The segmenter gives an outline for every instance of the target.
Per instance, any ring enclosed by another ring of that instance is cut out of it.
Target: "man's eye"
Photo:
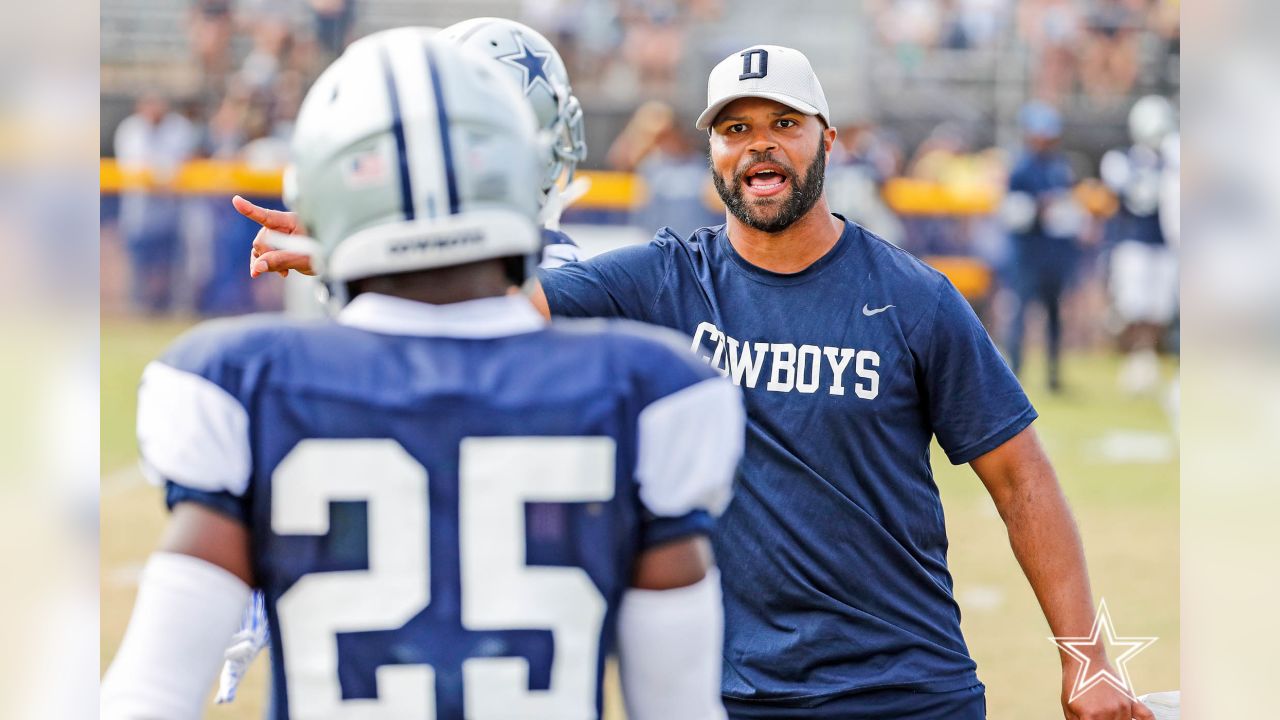
[[[743,132],[746,130],[746,125],[742,123],[737,123],[728,127],[727,130],[728,133],[735,134]]]
[[[797,124],[794,120],[786,118],[778,120],[778,126],[782,128],[787,128],[795,126]]]

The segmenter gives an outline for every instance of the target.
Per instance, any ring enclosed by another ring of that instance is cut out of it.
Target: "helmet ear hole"
[[[520,287],[533,275],[535,264],[532,256],[510,256],[503,258],[505,274],[514,286]]]

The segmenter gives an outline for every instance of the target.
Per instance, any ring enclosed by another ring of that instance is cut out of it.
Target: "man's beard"
[[[734,174],[731,185],[726,184],[722,177],[712,168],[713,183],[721,200],[732,215],[747,226],[768,233],[776,233],[785,230],[809,211],[823,194],[826,156],[825,145],[820,138],[817,152],[802,180],[790,166],[779,161],[768,153],[752,154],[743,167]],[[744,196],[743,188],[747,167],[760,162],[774,162],[784,170],[793,186],[777,215],[771,219],[766,219],[755,212]]]

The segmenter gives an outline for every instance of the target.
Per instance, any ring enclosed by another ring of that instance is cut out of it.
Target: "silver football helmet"
[[[315,82],[301,105],[292,142],[293,161],[285,177],[285,200],[316,243],[317,270],[331,294],[331,306],[345,304],[347,283],[360,278],[443,267],[508,256],[535,257],[542,244],[535,222],[542,200],[538,183],[545,146],[532,111],[495,61],[443,38],[432,28],[400,28],[372,34],[352,44]]]
[[[441,34],[469,48],[487,55],[500,62],[522,89],[542,128],[550,133],[555,140],[544,158],[544,170],[540,185],[545,195],[549,193],[561,176],[567,172],[566,182],[571,181],[577,165],[586,159],[587,153],[581,104],[572,92],[566,68],[559,54],[551,43],[537,31],[516,21],[501,18],[481,17],[460,22],[444,29]]]

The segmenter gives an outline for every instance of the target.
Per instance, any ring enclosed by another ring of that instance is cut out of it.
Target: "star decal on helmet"
[[[551,94],[556,95],[546,73],[546,66],[552,56],[548,53],[539,53],[530,48],[521,34],[513,31],[512,35],[519,48],[518,52],[498,57],[497,59],[520,69],[523,75],[523,87],[525,94],[529,95],[535,86],[540,82]]]

